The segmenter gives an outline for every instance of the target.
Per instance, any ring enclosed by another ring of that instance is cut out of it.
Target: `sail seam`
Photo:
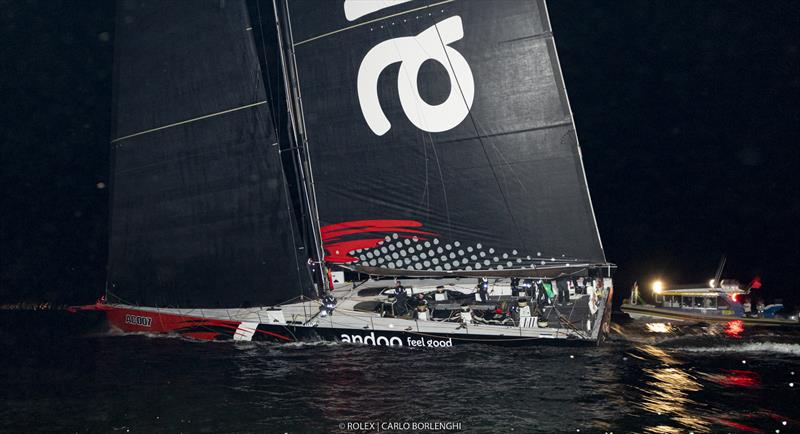
[[[545,39],[549,38],[553,36],[551,31],[547,31],[542,33],[538,34],[521,37],[507,40],[499,41],[498,44],[504,44],[516,42],[535,40]]]
[[[221,115],[258,106],[268,103],[264,100],[258,102],[234,108],[189,119],[154,128],[131,134],[127,135],[111,140],[111,143],[116,143],[131,138],[170,128],[202,120]]]
[[[413,12],[426,9],[455,1],[456,0],[445,0],[436,3],[404,11],[378,18],[374,19],[350,26],[346,27],[323,34],[298,42],[293,44],[294,47],[319,39],[362,26],[383,20]]]
[[[553,123],[547,125],[523,129],[493,133],[485,133],[481,135],[481,137],[490,138],[508,135],[525,133],[559,128],[572,125],[572,121],[565,121],[561,122]],[[474,139],[471,137],[462,137],[438,142],[441,144],[454,143]]]

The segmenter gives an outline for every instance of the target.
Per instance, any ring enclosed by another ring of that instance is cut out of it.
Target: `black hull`
[[[378,331],[354,329],[293,326],[286,326],[259,324],[258,329],[267,333],[256,333],[252,340],[286,342],[274,337],[275,334],[290,335],[296,342],[317,342],[321,341],[350,343],[374,346],[384,346],[418,348],[446,348],[457,346],[481,344],[486,345],[513,347],[538,346],[554,346],[581,347],[596,346],[598,341],[586,339],[568,338],[538,338],[514,336],[494,336],[488,335],[478,336],[474,335],[433,333],[421,333],[409,331]]]

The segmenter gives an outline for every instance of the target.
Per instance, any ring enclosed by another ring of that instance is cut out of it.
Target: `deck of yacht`
[[[547,327],[521,327],[515,324],[508,325],[472,323],[464,324],[460,322],[435,319],[417,320],[407,317],[383,317],[376,307],[389,300],[384,290],[394,287],[391,281],[370,281],[363,282],[336,284],[333,293],[337,300],[337,305],[331,316],[319,315],[320,300],[307,300],[281,306],[285,320],[289,324],[328,328],[373,331],[403,331],[408,333],[462,335],[466,338],[485,336],[521,336],[535,338],[573,338],[593,340],[597,338],[605,308],[605,302],[600,302],[596,314],[590,314],[588,295],[572,295],[569,303],[565,305],[546,306],[542,311],[542,318],[547,320]],[[403,280],[403,284],[411,296],[420,293],[436,292],[436,286],[443,286],[449,291],[471,294],[475,292],[475,279],[456,279],[442,280]],[[484,306],[491,307],[503,300],[516,303],[517,297],[509,295],[492,296],[492,292],[509,294],[510,284],[508,279],[494,282],[490,290],[490,301]],[[457,310],[460,304],[453,303],[452,308]],[[587,319],[590,319],[590,327],[587,331]]]

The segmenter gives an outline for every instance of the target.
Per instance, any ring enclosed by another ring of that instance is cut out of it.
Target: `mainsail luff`
[[[290,3],[297,68],[309,121],[309,133],[305,138],[315,169],[322,237],[327,259],[358,269],[382,270],[394,276],[403,271],[455,273],[459,271],[519,269],[580,263],[602,264],[606,262],[596,225],[579,148],[544,2],[510,1],[489,3],[465,0],[436,2],[410,1],[377,4],[356,18],[345,17],[341,2],[307,1]]]

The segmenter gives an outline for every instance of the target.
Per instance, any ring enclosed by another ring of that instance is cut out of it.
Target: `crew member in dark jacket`
[[[556,280],[556,284],[558,292],[558,299],[559,303],[563,306],[569,304],[569,292],[566,278]]]
[[[400,281],[397,281],[395,287],[395,295],[394,312],[395,316],[400,316],[404,315],[408,312],[407,303],[407,294],[405,289],[402,285]]]

